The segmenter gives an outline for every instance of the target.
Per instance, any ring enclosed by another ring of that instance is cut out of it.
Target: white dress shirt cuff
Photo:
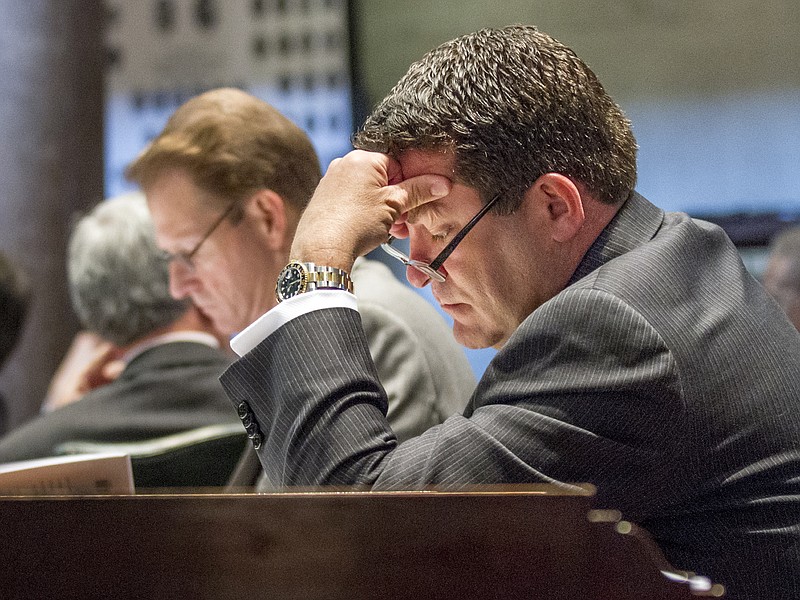
[[[230,345],[234,352],[240,357],[246,354],[279,328],[293,319],[316,310],[331,308],[349,308],[357,311],[356,297],[351,293],[340,290],[317,290],[301,294],[282,302],[263,315],[244,330],[231,339]]]

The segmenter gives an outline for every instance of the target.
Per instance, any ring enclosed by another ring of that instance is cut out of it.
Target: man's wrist
[[[277,302],[282,302],[288,299],[311,291],[327,289],[353,292],[353,284],[348,272],[337,267],[317,264],[312,262],[304,262],[292,260],[283,268],[278,277],[275,290]]]
[[[346,252],[339,248],[335,247],[321,247],[316,242],[313,248],[305,247],[300,243],[295,243],[291,249],[290,256],[294,260],[328,266],[337,268],[349,273],[351,272],[356,258],[355,254]],[[296,238],[295,242],[299,242]]]
[[[328,308],[347,308],[358,311],[355,295],[334,290],[319,290],[291,298],[279,304],[266,313],[232,339],[230,343],[231,348],[239,357],[243,356],[282,326],[295,318],[316,310],[320,310]]]

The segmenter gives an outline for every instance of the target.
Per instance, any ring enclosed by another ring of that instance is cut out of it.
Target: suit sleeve
[[[319,310],[289,322],[236,364],[222,378],[233,401],[249,403],[266,436],[259,455],[271,479],[284,485],[365,484],[385,489],[414,489],[430,484],[446,486],[488,483],[547,482],[562,485],[584,481],[598,485],[601,502],[625,510],[625,494],[644,494],[669,501],[651,486],[659,471],[669,470],[664,458],[679,452],[680,441],[672,436],[684,414],[674,360],[660,336],[639,313],[609,294],[592,290],[565,291],[529,317],[487,369],[464,416],[455,416],[398,446],[385,418],[386,396],[379,383],[356,312],[343,309]]]
[[[438,390],[435,382],[437,365],[430,360],[429,352],[422,345],[431,342],[432,333],[425,340],[403,319],[377,303],[359,302],[359,312],[363,329],[376,370],[388,400],[388,421],[398,440],[403,441],[420,434],[443,420],[441,405],[445,401],[444,394],[457,395],[462,390],[442,385],[443,390]],[[463,407],[469,397],[465,393],[463,397],[450,399],[454,405]],[[439,355],[439,360],[447,360],[452,357]],[[445,378],[445,368],[441,367],[441,379]],[[454,410],[445,416],[458,411]]]

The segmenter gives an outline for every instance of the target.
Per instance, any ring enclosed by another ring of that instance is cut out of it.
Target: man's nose
[[[188,267],[184,265],[178,260],[173,260],[169,266],[169,288],[171,296],[178,300],[188,297],[190,290],[193,276]]]
[[[409,238],[409,258],[420,261],[429,262],[435,254],[434,250],[427,241],[413,236]],[[430,281],[430,277],[422,271],[412,266],[406,266],[406,275],[407,279],[412,286],[419,288],[425,287]]]
[[[426,286],[430,281],[430,277],[418,269],[412,266],[406,266],[406,275],[407,279],[411,285],[418,288],[422,288]]]

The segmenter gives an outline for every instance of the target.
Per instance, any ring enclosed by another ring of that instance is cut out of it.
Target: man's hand
[[[125,366],[120,359],[121,353],[120,349],[89,332],[78,332],[50,383],[46,397],[41,407],[42,412],[48,412],[62,407],[78,400],[89,391],[111,382],[119,376]]]
[[[365,254],[387,240],[391,226],[406,212],[420,205],[449,194],[451,183],[447,178],[436,175],[424,175],[404,180],[399,162],[383,154],[357,150],[332,162],[316,190],[298,225],[290,255],[292,259],[341,268],[350,273],[355,258]]]

